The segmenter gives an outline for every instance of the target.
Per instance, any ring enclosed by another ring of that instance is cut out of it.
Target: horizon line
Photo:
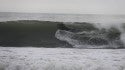
[[[76,15],[125,15],[125,14],[104,14],[98,13],[100,14],[90,13],[62,13],[50,12],[44,13],[46,12],[17,12],[13,11],[9,12],[5,11],[0,11],[0,13],[20,13],[33,14],[58,14],[62,15],[60,14],[65,15],[69,15],[67,14]]]

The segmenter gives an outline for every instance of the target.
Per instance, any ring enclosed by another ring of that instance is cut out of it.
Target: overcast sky
[[[84,14],[125,14],[125,0],[0,0],[0,12],[31,12],[46,13],[69,13]]]

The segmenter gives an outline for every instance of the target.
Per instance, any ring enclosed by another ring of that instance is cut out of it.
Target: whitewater
[[[0,70],[125,70],[125,50],[123,49],[76,49],[58,48],[32,48],[34,47],[24,48],[6,47],[1,47],[0,50]]]

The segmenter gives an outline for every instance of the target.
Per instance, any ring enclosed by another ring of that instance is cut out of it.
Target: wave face
[[[60,29],[56,31],[55,37],[60,40],[63,41],[65,41],[72,45],[75,48],[124,48],[124,45],[122,40],[121,39],[122,32],[120,32],[120,30],[118,28],[114,27],[108,28],[110,29],[103,28],[101,29],[95,26],[94,24],[88,23],[82,22],[84,23],[77,23],[79,22],[76,23],[63,25],[68,28],[70,29],[68,30],[67,30],[60,28]]]
[[[0,46],[9,47],[7,46],[16,47],[28,47],[26,46],[32,47],[30,46],[35,47],[44,47],[48,48],[52,47],[50,48],[61,47],[72,47],[66,42],[61,41],[56,38],[55,37],[55,33],[57,30],[57,24],[61,24],[63,22],[56,22],[44,21],[28,20],[21,20],[19,21],[12,21],[0,22]]]

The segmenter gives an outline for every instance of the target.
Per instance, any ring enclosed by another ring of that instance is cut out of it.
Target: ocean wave
[[[67,47],[72,48],[70,47],[79,48],[124,48],[125,40],[124,36],[125,34],[125,24],[123,23],[121,23],[117,25],[108,25],[108,27],[103,26],[103,24],[99,25],[98,23],[80,22],[61,22],[47,21],[29,20],[19,20],[15,21],[12,21],[0,22],[0,33],[1,31],[0,38],[0,46],[21,46],[46,47],[53,47],[51,48],[58,47]]]

